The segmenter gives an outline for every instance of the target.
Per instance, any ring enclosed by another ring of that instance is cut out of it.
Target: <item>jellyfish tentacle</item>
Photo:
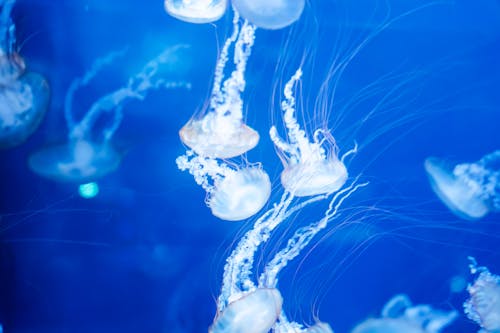
[[[356,154],[358,151],[358,143],[356,142],[354,142],[354,144],[353,148],[349,150],[343,154],[340,160],[341,163],[345,163],[345,159],[350,156]]]
[[[89,70],[85,73],[83,77],[75,78],[70,85],[67,91],[64,102],[64,113],[66,122],[69,130],[70,129],[76,126],[76,121],[72,113],[73,101],[75,93],[81,88],[88,85],[93,78],[106,66],[110,64],[119,57],[123,56],[128,48],[128,47],[121,50],[115,51],[110,53],[105,56],[99,58],[94,62]]]
[[[156,89],[165,85],[164,80],[156,76],[161,65],[168,63],[179,49],[188,47],[185,45],[178,45],[176,46],[167,48],[154,58],[147,62],[145,66],[135,75],[129,78],[126,86],[118,89],[100,98],[94,103],[81,121],[75,125],[70,134],[70,138],[77,139],[88,139],[91,130],[98,118],[105,112],[114,112],[115,114],[113,121],[110,126],[105,131],[105,139],[110,140],[122,120],[121,112],[124,102],[135,99],[143,100],[151,89]],[[116,56],[121,54],[121,52],[111,54],[97,62],[93,70],[89,71],[82,81],[72,85],[70,92],[74,93],[74,88],[80,84],[87,84],[90,79],[92,79],[100,68],[114,59]],[[175,83],[173,87],[183,87],[188,88],[189,84]],[[71,105],[72,96],[70,98],[67,105]],[[71,121],[71,117],[67,118]]]

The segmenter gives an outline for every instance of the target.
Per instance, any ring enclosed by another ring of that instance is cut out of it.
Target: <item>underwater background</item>
[[[5,332],[23,333],[34,332],[205,332],[215,317],[225,259],[256,217],[240,222],[227,222],[214,217],[205,204],[205,193],[187,172],[178,171],[174,159],[186,151],[177,132],[208,100],[218,51],[231,30],[231,12],[213,24],[188,24],[167,15],[161,1],[81,1],[17,0],[12,15],[21,52],[30,70],[43,74],[50,85],[50,104],[39,129],[23,144],[0,153],[0,320]],[[247,124],[260,132],[260,144],[246,155],[249,161],[262,162],[274,186],[267,210],[282,194],[279,177],[283,167],[267,134],[271,125],[282,124],[279,103],[284,85],[301,63],[304,74],[301,86],[299,120],[308,128],[327,123],[342,153],[358,142],[361,150],[348,163],[349,174],[370,183],[345,201],[340,214],[281,275],[279,285],[290,320],[313,324],[316,318],[329,323],[337,333],[349,332],[360,320],[379,315],[384,304],[395,294],[406,293],[415,304],[430,304],[438,309],[459,311],[462,315],[442,332],[477,332],[479,327],[463,315],[462,306],[470,278],[468,255],[495,273],[500,274],[500,215],[493,213],[478,221],[465,221],[452,214],[433,192],[422,164],[428,156],[438,156],[456,163],[476,161],[500,147],[500,1],[421,1],[309,0],[299,22],[280,30],[258,30],[245,75],[247,86],[243,95]],[[73,79],[83,75],[96,59],[119,49],[126,52],[98,74],[89,86],[77,94],[75,109],[83,113],[98,96],[119,86],[161,50],[179,44],[188,45],[165,73],[167,80],[190,82],[190,88],[159,89],[151,92],[143,101],[133,101],[124,106],[122,123],[112,142],[124,156],[117,170],[97,180],[99,191],[95,197],[85,198],[79,194],[79,184],[57,182],[39,177],[28,168],[29,155],[43,147],[64,141],[68,135],[63,113],[64,96]],[[322,217],[324,205],[309,207],[279,228],[258,254],[255,267],[258,272],[299,226]],[[317,94],[334,60],[353,55],[336,88],[336,98],[325,108],[318,107]],[[347,223],[337,231],[332,227],[341,221]],[[363,88],[376,84],[367,96]],[[374,117],[365,117],[374,109]]]

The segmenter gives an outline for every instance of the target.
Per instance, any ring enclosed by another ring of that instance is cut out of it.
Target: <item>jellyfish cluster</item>
[[[306,0],[164,0],[164,9],[171,16],[181,21],[198,24],[212,23],[232,15],[232,29],[219,50],[208,100],[198,111],[181,117],[189,118],[178,132],[180,153],[176,152],[175,165],[178,170],[187,172],[206,195],[204,203],[216,221],[247,221],[227,252],[217,290],[214,319],[208,328],[208,333],[333,333],[335,324],[320,320],[319,315],[311,312],[315,322],[306,322],[293,311],[293,301],[283,291],[283,277],[301,256],[312,254],[314,245],[323,231],[349,223],[345,205],[371,186],[368,178],[350,166],[362,149],[356,141],[339,140],[338,129],[321,118],[319,123],[300,115],[308,107],[300,88],[312,83],[303,77],[316,74],[304,64],[313,56],[306,51],[300,64],[286,65],[286,72],[293,70],[279,83],[279,106],[276,110],[282,125],[270,124],[263,135],[247,123],[246,114],[256,114],[246,99],[248,65],[259,31],[285,29],[300,20],[307,8]],[[82,198],[91,199],[100,193],[96,181],[109,175],[121,165],[124,153],[116,143],[116,137],[126,113],[127,104],[132,101],[144,101],[152,91],[171,89],[191,90],[191,81],[174,81],[164,75],[164,68],[175,67],[178,56],[190,50],[188,45],[177,44],[164,48],[120,84],[103,93],[86,105],[78,97],[94,84],[107,67],[128,55],[128,48],[98,57],[82,76],[72,79],[61,105],[67,132],[59,144],[41,147],[28,157],[28,164],[34,175],[56,182],[78,184]],[[478,325],[481,333],[500,333],[500,278],[470,257],[470,272],[474,278],[467,288],[468,297],[463,304],[463,314],[456,310],[428,304],[413,304],[407,293],[399,292],[384,305],[379,315],[367,317],[352,328],[351,333],[442,333],[461,316]],[[15,29],[11,15],[15,0],[0,0],[0,148],[9,148],[24,142],[38,127],[49,105],[49,90],[47,82],[41,75],[29,71],[16,46]],[[475,220],[500,212],[500,150],[496,150],[475,162],[452,165],[443,158],[429,157],[423,162],[432,190],[454,215],[462,219]],[[332,82],[344,74],[347,67],[369,40],[395,20],[388,20],[349,51],[347,57],[334,57],[338,63],[325,70],[326,80],[317,92],[315,115],[330,112],[338,82]],[[273,182],[262,161],[254,161],[251,151],[268,139],[281,163],[279,181]],[[346,102],[361,105],[381,92],[374,83],[356,96],[357,100]],[[315,209],[318,217],[298,222],[301,211]],[[384,101],[379,101],[361,122],[368,120],[383,108]],[[390,99],[400,86],[396,85],[382,99]],[[376,128],[371,138],[383,130]]]
[[[11,13],[16,0],[1,0],[0,5],[0,148],[11,148],[24,142],[37,128],[41,122],[46,112],[49,100],[49,86],[44,77],[34,72],[28,71],[26,62],[18,52],[16,40],[16,29],[11,17]]]
[[[245,124],[243,118],[243,101],[241,96],[245,89],[245,71],[255,37],[255,27],[247,21],[242,21],[236,12],[233,21],[233,31],[230,37],[226,40],[216,65],[215,75],[210,102],[207,109],[199,115],[194,115],[179,132],[182,142],[190,149],[183,155],[178,157],[176,161],[180,170],[187,170],[193,175],[195,180],[207,193],[207,205],[215,216],[225,220],[236,221],[245,219],[254,215],[265,205],[271,193],[271,183],[268,175],[263,169],[261,163],[226,163],[224,159],[239,157],[256,146],[259,140],[259,134],[253,129]],[[233,59],[232,63],[234,68],[229,77],[225,77],[225,71],[230,55],[230,48],[233,48]]]
[[[358,152],[357,143],[341,155],[334,136],[327,127],[314,128],[309,133],[298,121],[296,91],[303,74],[300,66],[284,86],[281,111],[285,135],[281,135],[275,125],[270,126],[269,136],[284,167],[280,178],[283,191],[281,198],[259,216],[237,243],[225,263],[220,294],[217,299],[217,312],[209,333],[240,332],[256,333],[277,332],[333,332],[330,324],[318,321],[311,327],[289,319],[284,308],[286,302],[279,289],[279,276],[283,269],[307,247],[315,236],[331,222],[340,218],[339,208],[355,191],[369,184],[358,177],[350,177],[346,162],[348,157]],[[271,185],[267,174],[260,163],[250,163],[244,155],[259,143],[260,135],[243,121],[243,94],[246,85],[245,70],[254,43],[256,28],[279,29],[289,25],[299,18],[304,7],[304,1],[235,1],[231,2],[233,10],[233,32],[225,42],[217,61],[211,97],[207,107],[194,115],[180,131],[180,139],[189,149],[175,160],[179,169],[188,171],[207,194],[206,203],[213,215],[223,220],[234,221],[247,219],[259,213],[271,196]],[[481,217],[498,206],[498,152],[487,156],[477,163],[458,165],[450,172],[439,159],[430,158],[424,164],[435,191],[454,212],[472,219]],[[393,297],[386,305],[380,318],[370,318],[355,327],[352,333],[439,333],[458,317],[458,312],[437,310],[429,305],[413,305],[406,294]],[[273,235],[278,227],[307,206],[329,199],[329,205],[320,219],[297,229],[282,248],[266,264],[258,277],[255,272],[255,261],[258,251]],[[175,1],[165,0],[165,8],[170,15],[183,21],[194,23],[215,22],[223,16],[227,6],[227,1]],[[475,307],[466,305],[467,314],[478,323]],[[225,76],[231,52],[233,69],[229,76]],[[476,291],[479,287],[470,286],[469,291]]]

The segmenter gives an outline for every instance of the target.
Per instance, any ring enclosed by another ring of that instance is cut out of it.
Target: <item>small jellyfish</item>
[[[302,71],[300,67],[284,87],[285,99],[282,103],[283,117],[287,132],[288,142],[279,137],[276,127],[272,126],[270,130],[270,136],[277,149],[284,166],[284,170],[281,175],[281,182],[284,188],[296,196],[310,196],[338,191],[345,183],[348,177],[348,173],[343,160],[349,155],[356,152],[356,147],[345,154],[339,159],[338,150],[334,139],[328,131],[323,129],[316,129],[312,136],[312,142],[307,136],[306,132],[299,126],[295,113],[295,99],[293,95],[293,89],[302,76]],[[328,145],[329,152],[325,150],[324,145]]]
[[[273,326],[281,312],[282,304],[283,301],[280,292],[276,289],[259,288],[251,292],[242,296],[241,298],[230,303],[224,311],[218,314],[209,330],[209,333],[268,333]]]
[[[266,29],[279,29],[290,25],[299,19],[304,9],[305,4],[305,0],[295,0],[291,1],[287,0],[233,0],[232,3],[235,8],[242,16],[244,18],[258,27]]]
[[[241,24],[239,16],[235,11],[233,22],[233,33],[225,42],[216,66],[214,82],[208,111],[200,117],[193,117],[180,131],[180,137],[183,143],[200,155],[215,158],[230,158],[241,155],[255,147],[259,140],[259,134],[243,122],[243,102],[241,96],[245,88],[245,70],[254,40],[255,27],[245,21]],[[234,69],[229,78],[224,79],[224,72],[228,58],[229,48],[234,43]]]
[[[188,151],[185,155],[179,156],[176,160],[179,170],[188,170],[194,177],[196,182],[206,190],[207,194],[207,198],[206,203],[214,215],[224,220],[233,221],[243,220],[254,215],[262,208],[269,198],[271,191],[271,185],[269,177],[259,164],[252,166],[247,166],[240,168],[230,166],[215,159],[196,155],[193,151]]]
[[[470,220],[476,220],[481,218],[493,210],[495,212],[500,211],[500,149],[494,152],[485,156],[478,161],[473,163],[464,163],[451,167],[441,159],[437,158],[427,158],[424,165],[434,191],[438,196],[453,213],[462,218]]]
[[[470,257],[470,269],[472,274],[478,274],[473,284],[469,285],[467,289],[469,293],[470,297],[464,304],[464,309],[467,316],[482,328],[481,333],[500,333],[500,277],[489,272],[489,270],[485,267],[478,267],[474,258]]]
[[[25,141],[36,129],[45,115],[49,99],[49,88],[45,79],[39,74],[32,72],[27,72],[25,62],[16,51],[15,26],[12,22],[10,15],[15,0],[4,0],[0,2],[0,148],[9,148],[17,145]]]
[[[139,73],[129,79],[127,85],[103,96],[93,103],[80,121],[76,121],[72,110],[74,93],[80,88],[87,85],[95,76],[102,67],[110,63],[124,52],[115,52],[97,60],[92,67],[82,78],[78,78],[73,81],[66,96],[64,108],[66,121],[69,132],[67,143],[46,148],[36,152],[30,157],[29,164],[31,169],[38,174],[49,179],[59,181],[88,183],[115,170],[121,162],[122,154],[113,147],[111,140],[122,120],[122,108],[126,102],[134,99],[143,100],[149,90],[165,87],[189,87],[189,84],[182,82],[170,82],[158,77],[159,67],[169,62],[174,53],[185,46],[179,45],[174,47],[165,49],[162,53],[147,63]],[[102,129],[96,130],[99,119],[107,114],[111,114],[111,120],[109,125]]]
[[[226,11],[227,5],[227,0],[165,0],[164,5],[166,12],[172,16],[180,20],[192,23],[207,23],[216,21],[222,17]]]
[[[457,318],[458,314],[455,310],[447,312],[433,309],[430,305],[421,305],[413,306],[407,295],[400,294],[393,297],[384,307],[380,318],[370,318],[357,325],[350,333],[436,333],[441,332],[443,328],[447,326]]]

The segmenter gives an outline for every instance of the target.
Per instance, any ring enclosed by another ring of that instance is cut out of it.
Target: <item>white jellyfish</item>
[[[233,302],[218,316],[209,330],[209,333],[267,333],[273,326],[281,312],[282,304],[283,301],[280,292],[276,289],[260,288],[242,296],[241,298]]]
[[[290,25],[299,19],[305,7],[305,0],[295,0],[291,1],[285,0],[232,0],[232,3],[235,8],[242,16],[244,18],[258,27],[266,29],[279,29]]]
[[[215,21],[221,18],[226,11],[228,0],[165,0],[164,5],[166,12],[172,16],[180,20],[192,23],[207,23]]]
[[[183,143],[200,155],[215,158],[231,158],[243,154],[256,146],[259,140],[259,134],[243,122],[243,102],[241,96],[245,88],[245,72],[247,63],[255,37],[255,28],[245,20],[242,24],[238,14],[235,12],[233,22],[233,33],[226,41],[217,62],[209,109],[201,117],[195,116],[180,130],[180,137]],[[230,48],[234,44],[233,59],[235,69],[227,79],[223,76],[229,56]]]
[[[332,193],[342,188],[348,177],[348,173],[344,163],[345,158],[356,151],[356,147],[339,158],[338,151],[334,138],[327,130],[319,128],[314,131],[311,140],[297,122],[293,89],[302,76],[302,71],[300,67],[287,83],[284,89],[285,99],[282,103],[283,117],[287,132],[287,141],[280,138],[275,125],[270,128],[270,136],[277,149],[284,166],[284,170],[281,175],[281,182],[284,188],[296,196],[309,196],[326,193]]]
[[[482,328],[481,333],[500,333],[500,277],[489,272],[489,270],[485,267],[478,267],[474,258],[470,257],[470,269],[472,274],[477,274],[475,281],[467,287],[470,297],[464,304],[464,309],[467,316]]]
[[[190,87],[186,82],[172,82],[156,76],[161,66],[167,64],[183,45],[179,45],[164,50],[156,57],[148,62],[139,73],[129,79],[125,86],[107,94],[95,101],[79,122],[75,119],[72,108],[74,94],[78,89],[88,84],[102,67],[110,63],[123,52],[116,52],[97,60],[92,67],[82,78],[78,78],[73,81],[66,96],[65,105],[65,117],[69,132],[68,139],[65,144],[45,148],[33,154],[29,159],[30,168],[36,173],[44,177],[57,181],[80,182],[88,182],[114,171],[120,163],[122,154],[115,149],[110,141],[118,128],[122,119],[122,108],[126,102],[134,99],[143,100],[149,90],[165,87]],[[111,114],[110,126],[96,131],[96,123],[107,114]]]
[[[495,212],[500,211],[500,149],[494,152],[485,156],[478,161],[473,163],[466,163],[450,166],[444,161],[438,158],[427,158],[424,165],[434,191],[443,202],[453,213],[462,218],[472,220],[480,219],[490,212]]]
[[[459,314],[455,311],[447,311],[437,310],[428,305],[419,305],[413,306],[407,295],[400,294],[393,297],[384,307],[380,318],[370,318],[357,325],[350,333],[437,333],[456,319]]]
[[[40,123],[46,111],[49,99],[49,88],[45,79],[39,74],[32,72],[27,72],[25,62],[17,52],[16,48],[15,27],[10,16],[15,0],[1,0],[0,3],[0,148],[9,148],[17,145],[25,141],[36,129]]]
[[[196,182],[206,190],[207,194],[207,205],[215,216],[225,220],[232,221],[242,220],[254,215],[262,208],[269,198],[271,190],[271,185],[268,174],[262,169],[260,164],[251,165],[240,168],[236,166],[232,166],[214,159],[197,155],[193,151],[189,151],[184,155],[178,157],[176,161],[180,170],[188,170],[194,177]]]

